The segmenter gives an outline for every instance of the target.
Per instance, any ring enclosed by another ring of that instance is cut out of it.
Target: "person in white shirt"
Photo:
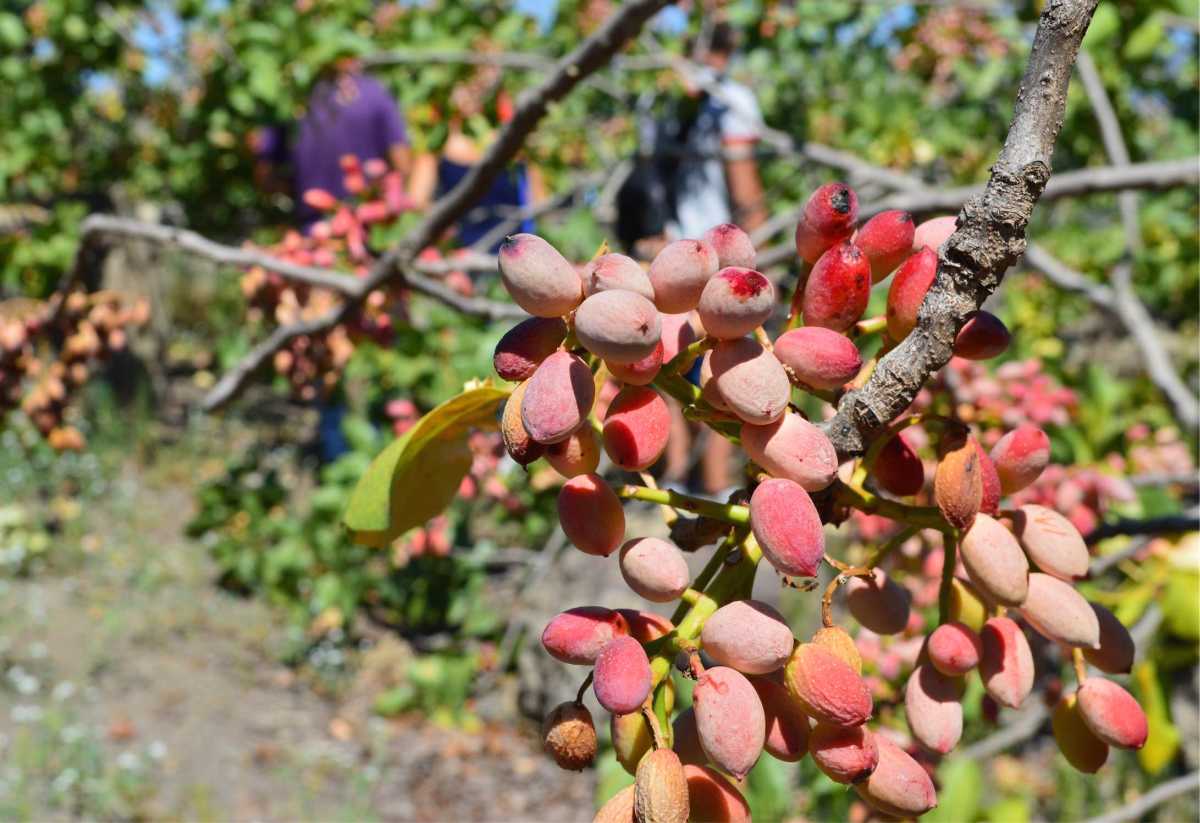
[[[692,52],[696,67],[683,73],[684,88],[696,107],[693,117],[687,119],[667,150],[677,151],[679,159],[669,186],[673,209],[664,235],[648,245],[639,244],[639,251],[650,257],[669,240],[700,237],[710,228],[731,221],[750,233],[768,218],[754,149],[764,130],[762,114],[754,94],[749,88],[726,75],[736,47],[734,30],[726,21],[714,24],[706,41],[698,42]],[[712,495],[731,488],[733,448],[729,441],[708,431],[701,434],[709,438],[701,461],[702,489]],[[690,447],[690,427],[678,409],[673,409],[673,429],[667,456],[666,478],[673,482],[683,481]]]
[[[754,149],[762,134],[763,118],[753,92],[746,86],[730,78],[726,73],[735,48],[734,32],[728,23],[714,25],[707,43],[696,55],[697,72],[684,74],[685,89],[690,96],[699,99],[698,110],[680,146],[681,155],[673,182],[674,214],[668,226],[669,238],[697,238],[713,226],[732,221],[749,232],[766,220],[766,212]]]

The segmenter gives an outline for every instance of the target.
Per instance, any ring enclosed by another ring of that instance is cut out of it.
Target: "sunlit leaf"
[[[1153,14],[1133,31],[1126,42],[1123,55],[1130,60],[1141,60],[1147,58],[1156,51],[1165,38],[1166,32],[1161,15]]]
[[[939,781],[942,788],[938,793],[938,806],[924,816],[921,820],[941,823],[958,823],[975,820],[979,810],[984,785],[981,768],[975,760],[961,759],[951,759],[944,763],[939,770]]]
[[[343,520],[356,542],[372,546],[383,546],[407,530],[423,523],[440,513],[451,501],[471,463],[471,453],[466,442],[470,428],[494,426],[496,410],[509,391],[484,384],[468,390],[433,409],[400,438],[392,443],[375,458],[352,492]]]
[[[1149,733],[1145,746],[1137,752],[1139,762],[1148,773],[1156,774],[1173,761],[1180,745],[1180,734],[1171,721],[1165,697],[1162,692],[1153,660],[1147,660],[1136,667],[1134,673],[1135,690],[1140,703],[1147,716]]]
[[[1183,572],[1173,574],[1168,580],[1161,601],[1166,625],[1172,634],[1191,640],[1200,639],[1200,601],[1197,597],[1197,592],[1200,588],[1200,574]]]

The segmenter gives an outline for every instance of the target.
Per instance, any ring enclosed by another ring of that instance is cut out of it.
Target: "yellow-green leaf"
[[[984,787],[984,780],[982,770],[976,761],[964,759],[949,759],[939,769],[940,784],[942,788],[938,794],[938,806],[921,819],[930,823],[958,823],[962,821],[972,821],[977,818]]]
[[[1168,629],[1172,634],[1191,640],[1200,639],[1200,606],[1196,594],[1200,586],[1200,576],[1186,572],[1174,574],[1168,581],[1161,600],[1161,604]]]
[[[1149,734],[1145,745],[1136,754],[1144,770],[1153,775],[1159,772],[1174,760],[1180,744],[1180,735],[1170,718],[1166,699],[1162,692],[1153,661],[1147,660],[1136,667],[1134,673],[1135,690],[1147,717]]]
[[[510,392],[487,384],[472,388],[441,404],[419,420],[411,429],[377,455],[352,492],[343,520],[356,542],[371,546],[383,546],[404,532],[429,520],[448,506],[471,464],[471,454],[466,441],[470,428],[494,427],[497,408]]]
[[[1090,51],[1100,48],[1105,48],[1109,40],[1120,31],[1121,25],[1120,17],[1114,5],[1109,2],[1102,2],[1097,7],[1090,25],[1083,41],[1083,46]]]

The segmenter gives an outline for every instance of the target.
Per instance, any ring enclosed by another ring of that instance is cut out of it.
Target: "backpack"
[[[616,236],[626,252],[631,252],[637,240],[663,234],[676,212],[675,182],[682,152],[699,110],[698,101],[689,101],[683,106],[675,105],[667,116],[655,119],[642,99],[638,105],[639,150],[633,161],[631,171],[622,183],[616,195]]]

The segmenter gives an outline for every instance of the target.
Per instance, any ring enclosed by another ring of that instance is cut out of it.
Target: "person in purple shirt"
[[[378,81],[364,73],[358,57],[344,50],[331,60],[310,94],[307,109],[290,140],[279,126],[262,130],[251,137],[251,147],[256,157],[255,177],[261,187],[269,191],[290,190],[296,209],[296,221],[305,232],[324,215],[304,203],[303,192],[319,187],[340,199],[347,195],[340,158],[352,154],[362,163],[372,159],[384,159],[404,176],[409,175],[411,159],[404,119],[391,95]],[[339,395],[318,403],[320,415],[316,444],[321,460],[328,463],[350,450],[341,427],[346,407]],[[290,167],[290,186],[281,185],[281,171]]]
[[[290,190],[296,204],[296,218],[305,231],[322,216],[303,202],[302,195],[309,189],[320,188],[340,199],[346,195],[340,157],[353,154],[361,163],[371,159],[382,159],[406,176],[410,170],[411,158],[404,118],[389,92],[375,79],[364,73],[360,60],[354,55],[341,55],[332,60],[311,92],[306,111],[290,141],[279,127],[262,130],[254,139],[253,147],[258,159],[255,176],[265,188],[280,188],[277,181],[280,169],[290,166]]]

